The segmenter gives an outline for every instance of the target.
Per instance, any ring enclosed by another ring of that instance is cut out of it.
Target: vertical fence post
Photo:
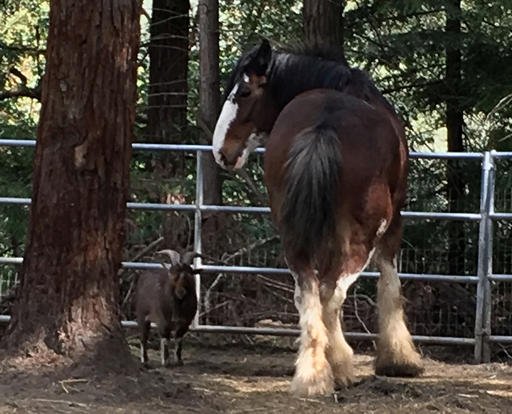
[[[487,317],[490,304],[489,266],[492,259],[492,246],[489,250],[489,244],[492,239],[490,221],[491,196],[490,177],[493,160],[490,152],[485,152],[482,164],[480,200],[480,213],[481,217],[479,225],[478,246],[478,259],[477,272],[479,280],[477,285],[476,302],[475,327],[474,332],[475,340],[474,357],[476,363],[481,363],[490,352],[488,338],[490,333],[487,331],[488,325]]]
[[[491,318],[492,314],[492,291],[490,278],[493,273],[493,243],[494,239],[493,228],[493,221],[492,214],[494,214],[495,180],[495,176],[496,168],[494,155],[496,151],[490,151],[490,165],[488,177],[488,203],[486,211],[487,211],[487,233],[488,237],[487,244],[486,271],[484,289],[484,297],[485,301],[483,320],[483,339],[482,362],[490,362],[491,358],[491,345],[489,338],[492,333],[492,322]]]
[[[203,152],[198,150],[196,153],[196,188],[195,203],[194,226],[194,252],[201,254],[202,252],[202,236],[201,234],[202,230],[201,226],[202,222],[202,217],[201,208],[203,205],[203,194],[204,196],[203,186],[204,182],[203,177]],[[196,328],[199,324],[199,317],[201,306],[201,274],[195,274],[196,288],[196,294],[198,302],[197,312],[192,323],[192,328]],[[202,259],[198,257],[194,259],[194,268],[200,267],[202,263]]]

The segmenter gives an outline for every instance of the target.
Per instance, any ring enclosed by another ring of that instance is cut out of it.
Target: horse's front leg
[[[322,317],[322,307],[319,290],[319,281],[313,268],[301,269],[290,266],[296,282],[295,302],[300,318],[300,344],[294,377],[291,384],[291,390],[295,395],[306,396],[327,394],[333,391],[333,374],[325,353],[328,342],[327,332]]]

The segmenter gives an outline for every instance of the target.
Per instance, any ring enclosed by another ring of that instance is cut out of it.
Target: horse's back
[[[355,185],[359,186],[377,177],[390,168],[395,160],[400,157],[401,138],[387,115],[380,110],[362,100],[334,90],[318,89],[301,94],[291,101],[283,110],[277,119],[273,129],[266,144],[265,165],[265,178],[269,186],[276,186],[282,180],[289,152],[297,137],[304,131],[311,128],[333,128],[337,133],[339,144],[339,149],[342,155],[344,175]],[[396,181],[395,173],[391,180]]]

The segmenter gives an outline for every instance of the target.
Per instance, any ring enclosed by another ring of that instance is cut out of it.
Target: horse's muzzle
[[[219,165],[229,171],[236,169],[240,169],[242,167],[241,158],[242,158],[240,154],[238,153],[229,154],[227,153],[221,148],[219,151],[219,161],[220,159]]]

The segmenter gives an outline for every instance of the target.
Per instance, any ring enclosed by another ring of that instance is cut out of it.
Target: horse
[[[213,154],[218,164],[229,171],[243,168],[249,154],[261,140],[265,140],[264,179],[269,197],[272,218],[280,235],[288,267],[295,280],[294,302],[299,313],[300,341],[291,391],[298,395],[306,396],[327,394],[338,388],[354,384],[353,352],[343,335],[340,319],[347,290],[372,259],[380,272],[377,297],[379,331],[375,369],[377,375],[410,377],[420,375],[423,370],[422,361],[414,345],[404,318],[400,281],[396,270],[396,257],[402,237],[400,211],[406,200],[408,151],[403,124],[391,105],[381,94],[365,73],[317,51],[293,52],[273,50],[268,41],[264,41],[240,57],[230,77],[227,96],[213,134]]]

